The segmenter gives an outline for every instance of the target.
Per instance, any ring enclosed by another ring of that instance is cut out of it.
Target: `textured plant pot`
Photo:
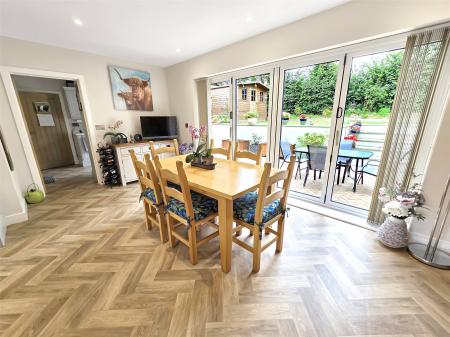
[[[287,125],[289,121],[289,118],[282,118],[282,125]]]
[[[248,125],[256,125],[257,123],[257,118],[249,118],[247,119]]]
[[[307,120],[305,119],[299,119],[300,123],[300,125],[305,125]]]
[[[253,153],[257,153],[258,148],[258,144],[250,144],[249,147],[249,151]]]
[[[387,246],[391,248],[402,248],[407,246],[408,242],[408,232],[406,223],[404,219],[401,219],[390,216],[385,221],[377,230],[377,239],[382,243]]]
[[[121,140],[120,136],[111,136],[111,143],[114,144],[118,144],[122,141]]]
[[[193,163],[200,164],[202,163],[202,157],[198,156],[199,157],[194,157],[192,160]]]
[[[205,165],[209,165],[213,164],[214,157],[212,156],[210,157],[203,157],[203,164]]]

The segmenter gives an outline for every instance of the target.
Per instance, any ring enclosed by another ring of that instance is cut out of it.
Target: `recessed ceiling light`
[[[181,48],[177,48],[175,51],[177,52],[175,53],[180,53],[181,52]]]
[[[254,19],[253,18],[252,16],[248,16],[246,19],[246,22],[250,22]]]
[[[83,24],[83,22],[78,18],[74,17],[73,20],[74,24],[78,26],[82,26]]]

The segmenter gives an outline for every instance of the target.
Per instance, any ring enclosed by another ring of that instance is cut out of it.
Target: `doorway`
[[[12,79],[29,138],[39,171],[47,192],[51,192],[68,183],[68,180],[83,177],[87,180],[92,180],[94,171],[93,171],[90,159],[92,155],[85,130],[86,126],[83,115],[83,107],[77,86],[74,81],[30,76],[12,75]]]

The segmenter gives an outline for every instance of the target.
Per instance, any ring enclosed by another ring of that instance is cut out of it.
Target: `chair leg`
[[[314,180],[316,180],[316,169],[314,169]]]
[[[345,179],[347,172],[348,167],[347,163],[344,167],[344,172],[342,178],[342,183],[346,182],[345,181]]]
[[[151,220],[148,218],[152,216],[152,210],[150,205],[148,202],[144,201],[144,211],[146,218],[147,229],[150,230],[148,231],[152,230],[153,225]]]
[[[193,265],[197,264],[198,260],[197,253],[197,237],[196,239],[197,233],[196,226],[191,226],[188,231],[189,243],[189,250],[190,260]]]
[[[159,209],[157,209],[156,212],[156,218],[158,219],[160,227],[159,229],[160,231],[160,238],[163,243],[167,242],[168,240],[168,228],[165,216],[163,211]]]
[[[319,174],[319,179],[321,179],[321,177],[322,171],[320,169]]]
[[[260,268],[261,248],[261,244],[260,235],[259,237],[260,230],[259,226],[255,225],[254,224],[253,235],[254,239],[253,240],[253,272],[259,272]]]
[[[168,213],[166,216],[166,220],[168,229],[169,242],[171,247],[175,247],[176,243],[176,239],[173,235],[174,227],[174,222],[172,218],[171,218]]]
[[[284,226],[285,218],[284,216],[279,219],[278,218],[277,232],[276,251],[278,253],[282,251],[283,246],[284,230]]]
[[[305,188],[307,180],[309,173],[309,169],[308,166],[305,173],[305,177],[303,185]]]

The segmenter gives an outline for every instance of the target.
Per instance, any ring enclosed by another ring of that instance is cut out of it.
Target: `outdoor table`
[[[364,167],[364,161],[372,157],[374,153],[370,151],[366,151],[354,149],[348,150],[343,149],[339,149],[338,157],[344,157],[350,159],[355,159],[356,161],[354,172],[353,192],[356,192],[356,186],[358,178],[358,173],[363,174],[362,168]],[[299,153],[300,159],[304,153],[308,158],[308,147],[303,147],[295,150],[296,153]],[[359,168],[361,162],[361,169]]]

